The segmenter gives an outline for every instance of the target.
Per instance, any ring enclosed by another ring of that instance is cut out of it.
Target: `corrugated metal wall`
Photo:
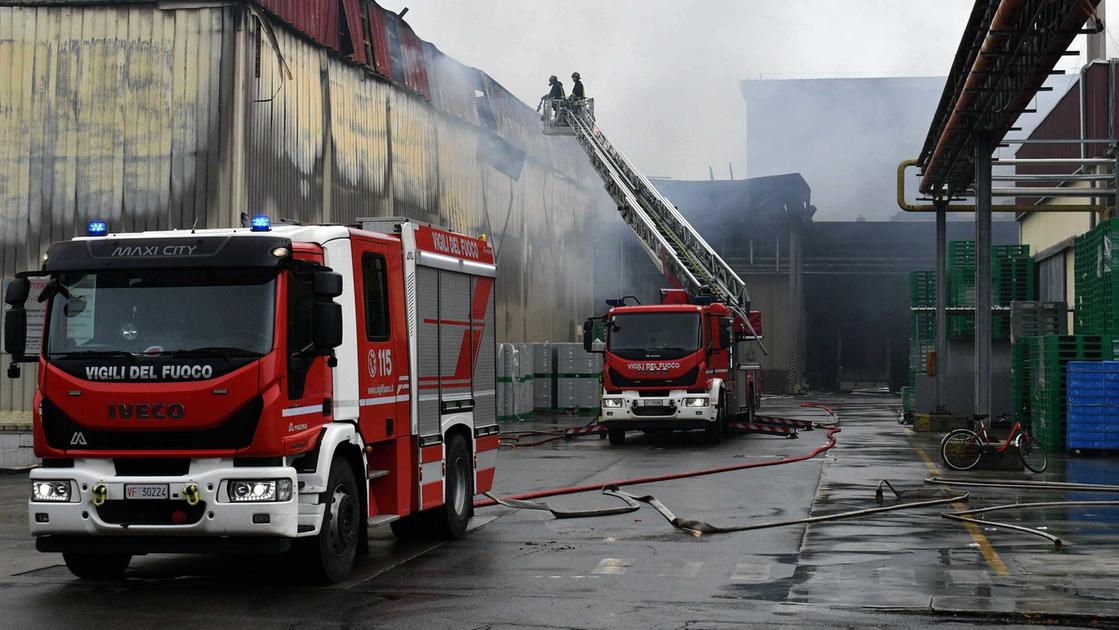
[[[496,247],[501,273],[497,284],[498,341],[571,340],[575,324],[594,311],[591,292],[596,244],[590,236],[615,219],[612,205],[572,139],[543,137],[534,112],[482,73],[453,61],[424,42],[431,100],[371,75],[368,70],[307,40],[278,21],[263,29],[246,5],[175,9],[173,5],[128,5],[0,7],[0,278],[34,267],[50,242],[75,236],[90,218],[106,218],[116,230],[229,226],[245,211],[312,222],[348,223],[362,216],[406,215],[469,234],[487,234]],[[0,425],[25,418],[32,391],[32,369],[19,381],[0,385]],[[323,22],[343,19],[330,13]]]

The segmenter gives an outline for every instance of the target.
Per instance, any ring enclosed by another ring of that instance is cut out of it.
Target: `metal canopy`
[[[918,162],[923,172],[920,191],[933,197],[946,199],[969,188],[975,176],[974,149],[977,133],[996,144],[1002,140],[1032,99],[1076,35],[1086,32],[1081,28],[1094,13],[1099,0],[976,0],[960,43]],[[1102,28],[1102,23],[1093,18],[1093,33]]]

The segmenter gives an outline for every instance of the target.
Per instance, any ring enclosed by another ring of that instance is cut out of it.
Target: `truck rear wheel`
[[[625,443],[626,433],[624,429],[614,429],[612,428],[607,430],[610,445],[622,445]]]
[[[77,577],[84,580],[113,580],[120,579],[129,565],[132,557],[130,554],[76,553],[63,553],[63,558],[68,569]]]
[[[313,539],[298,541],[304,545],[301,551],[311,578],[318,583],[338,583],[347,577],[352,569],[361,536],[361,528],[366,526],[366,519],[362,516],[361,500],[353,471],[345,458],[336,456],[332,462],[324,499],[326,504],[319,534]]]
[[[474,479],[472,459],[470,449],[461,435],[453,435],[447,443],[446,456],[445,503],[441,506],[420,514],[420,530],[428,537],[438,539],[458,539],[463,537],[473,513]]]

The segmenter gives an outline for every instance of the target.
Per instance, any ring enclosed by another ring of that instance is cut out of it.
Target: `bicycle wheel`
[[[1035,473],[1043,473],[1047,466],[1047,457],[1039,442],[1029,434],[1023,433],[1016,440],[1017,451],[1021,460],[1026,468]]]
[[[947,434],[942,440],[941,453],[944,463],[951,469],[960,471],[972,469],[978,462],[983,452],[981,438],[973,431],[966,429],[956,429]]]

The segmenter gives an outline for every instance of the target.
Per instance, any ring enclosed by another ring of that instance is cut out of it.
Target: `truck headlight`
[[[54,503],[71,501],[71,480],[35,480],[31,482],[31,500],[38,502],[50,502]]]
[[[619,398],[603,398],[602,403],[603,407],[610,408],[619,408],[623,407],[623,399]]]
[[[704,407],[709,405],[709,398],[705,397],[685,397],[683,400],[683,405],[686,407]]]
[[[287,501],[292,498],[292,485],[290,479],[274,479],[270,480],[231,480],[227,482],[229,501],[241,503]]]

